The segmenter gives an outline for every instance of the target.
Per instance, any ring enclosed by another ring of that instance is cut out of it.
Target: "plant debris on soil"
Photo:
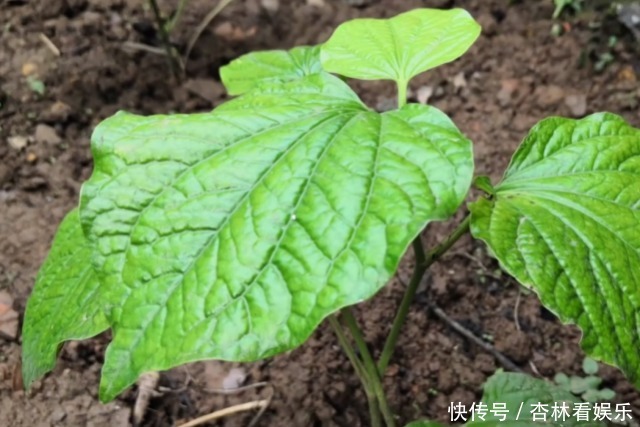
[[[133,42],[161,48],[151,12],[143,0],[92,0],[6,1],[0,2],[0,286],[0,425],[13,427],[54,426],[129,426],[138,391],[136,386],[106,405],[97,400],[100,369],[109,334],[63,346],[57,368],[26,393],[21,386],[19,324],[36,274],[62,216],[77,203],[80,185],[91,173],[89,139],[95,124],[121,109],[143,114],[206,111],[227,100],[217,69],[239,55],[255,50],[283,48],[324,42],[339,23],[357,17],[386,17],[418,7],[464,7],[483,25],[483,34],[475,46],[460,60],[416,78],[411,85],[414,101],[427,102],[445,111],[474,142],[477,172],[498,181],[517,145],[532,125],[548,115],[577,117],[604,109],[622,115],[634,125],[640,125],[638,74],[640,62],[633,36],[609,25],[595,26],[598,14],[569,15],[562,36],[552,36],[552,0],[513,2],[506,0],[344,0],[236,1],[223,11],[202,34],[191,53],[183,81],[174,81],[162,54],[127,48]],[[500,271],[481,243],[465,238],[433,269],[412,309],[383,384],[402,423],[421,417],[447,422],[450,402],[471,403],[480,399],[482,383],[500,366],[493,356],[458,334],[429,311],[427,300],[435,303],[453,319],[496,348],[525,372],[550,379],[557,373],[580,374],[584,355],[579,346],[580,333],[575,327],[564,326],[529,293]],[[307,343],[294,351],[261,362],[240,365],[215,361],[194,363],[162,374],[149,399],[142,426],[172,426],[238,403],[272,398],[258,426],[367,426],[368,410],[359,382],[328,327],[322,325]],[[374,298],[357,309],[369,346],[380,351],[411,269],[412,255],[408,253],[397,277]],[[184,51],[193,30],[215,3],[210,0],[191,0],[170,39],[179,53]],[[616,403],[629,403],[640,418],[640,395],[615,368],[602,366],[603,385],[616,391]],[[351,82],[369,105],[381,110],[394,107],[394,88],[390,82]],[[432,225],[423,236],[429,246],[442,239],[454,224]],[[216,426],[247,426],[256,412],[248,412],[221,419]],[[166,15],[176,8],[178,1],[159,1]],[[265,383],[233,394],[235,387]],[[595,67],[604,54],[610,55],[604,67]],[[614,34],[617,43],[605,42]]]

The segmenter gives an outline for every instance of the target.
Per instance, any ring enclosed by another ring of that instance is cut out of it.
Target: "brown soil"
[[[616,60],[601,73],[593,71],[599,55],[607,51],[607,36],[622,30],[610,26],[596,32],[590,29],[590,14],[572,18],[569,32],[560,37],[551,36],[552,1],[510,2],[506,0],[368,0],[280,1],[278,12],[267,11],[258,0],[238,1],[222,13],[200,39],[187,66],[187,81],[173,84],[163,57],[149,52],[123,50],[126,41],[160,46],[144,0],[5,0],[0,2],[0,215],[0,288],[15,297],[14,308],[22,315],[36,273],[61,218],[77,201],[79,185],[90,174],[89,136],[94,125],[121,108],[143,114],[208,110],[226,99],[216,70],[232,58],[251,50],[317,43],[325,40],[338,23],[359,16],[385,17],[420,6],[467,7],[484,26],[484,35],[462,60],[415,79],[412,89],[429,86],[434,90],[430,102],[447,112],[474,141],[478,174],[489,174],[495,183],[517,145],[531,125],[547,115],[578,115],[606,109],[623,115],[638,126],[638,56],[632,52],[633,41],[624,35],[611,51]],[[578,373],[584,356],[578,345],[580,334],[575,328],[562,326],[539,302],[498,271],[482,245],[465,238],[433,271],[424,290],[414,304],[384,384],[393,406],[404,422],[422,416],[447,422],[449,401],[469,403],[480,398],[483,381],[499,366],[493,357],[460,336],[428,312],[425,302],[429,297],[452,317],[482,338],[487,339],[527,372],[550,378],[557,372]],[[264,426],[367,426],[367,409],[361,388],[330,330],[323,326],[299,349],[260,363],[237,365],[215,362],[196,363],[162,374],[159,394],[152,399],[144,425],[171,426],[211,411],[273,393],[272,403],[258,423]],[[136,388],[106,406],[96,401],[99,373],[107,336],[65,346],[57,368],[27,395],[21,390],[19,374],[20,340],[0,340],[0,426],[128,426]],[[396,279],[358,311],[369,345],[380,350],[402,294],[402,285]],[[171,37],[179,49],[184,49],[192,30],[214,1],[190,0],[184,18]],[[618,402],[629,402],[640,415],[640,396],[615,368],[602,367],[605,385],[616,389]],[[393,102],[393,88],[387,83],[357,83],[368,104],[382,108]],[[211,390],[245,375],[245,385],[266,380],[268,387],[227,397]],[[429,228],[424,239],[431,244],[443,238],[450,226],[440,225]],[[225,426],[245,426],[252,416],[244,414],[219,422]],[[45,85],[45,95],[38,95],[29,87],[27,74]],[[44,33],[62,53],[57,57],[40,38]],[[25,147],[16,149],[7,140],[13,137],[26,137]],[[405,281],[411,268],[410,255],[398,273]],[[163,1],[162,6],[169,11],[177,2]]]

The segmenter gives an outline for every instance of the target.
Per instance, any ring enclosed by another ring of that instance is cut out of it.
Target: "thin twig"
[[[180,427],[194,427],[221,418],[238,413],[247,411],[259,408],[264,410],[270,403],[269,399],[259,400],[235,405],[200,417],[179,426]]]
[[[149,0],[153,12],[155,17],[162,43],[167,55],[167,59],[171,73],[178,80],[180,80],[180,66],[177,60],[172,46],[170,40],[169,34],[165,25],[165,21],[162,16],[156,0]]]
[[[198,26],[194,32],[188,43],[185,55],[184,56],[184,61],[185,67],[188,60],[191,52],[195,44],[203,32],[215,17],[229,4],[234,0],[219,0],[218,4],[209,12]]]
[[[529,365],[532,370],[538,377],[543,378],[545,377],[542,375],[533,361],[534,360],[529,360]]]
[[[268,407],[270,405],[275,393],[275,389],[271,384],[264,382],[261,384],[266,384],[267,387],[268,385],[268,391],[267,404],[261,408],[258,412],[253,418],[247,427],[254,427],[262,416]],[[258,383],[256,384],[260,384],[262,383]]]
[[[252,389],[264,387],[268,387],[273,388],[269,382],[262,381],[264,382],[259,382],[243,386],[231,388],[203,388],[202,390],[208,393],[221,394],[227,395],[236,394]]]
[[[176,10],[171,19],[167,21],[165,25],[167,29],[168,32],[171,32],[179,22],[181,18],[188,0],[180,0]]]
[[[513,315],[515,324],[518,331],[522,331],[519,319],[519,309],[521,301],[522,292],[522,288],[518,285],[518,292],[515,303],[514,307],[514,311]],[[542,374],[539,371],[533,360],[529,360],[529,365],[532,371],[539,377],[543,378]]]
[[[434,314],[454,330],[480,347],[484,350],[493,355],[500,364],[510,371],[519,372],[524,372],[517,365],[487,342],[479,338],[466,328],[456,321],[448,316],[443,310],[438,307],[435,303],[427,302],[428,306]]]
[[[450,256],[458,256],[466,258],[476,263],[482,271],[482,275],[492,278],[496,280],[500,280],[504,279],[504,278],[492,272],[483,264],[481,260],[474,256],[464,252],[460,251],[455,251],[450,253]]]
[[[167,53],[165,49],[151,46],[144,44],[136,42],[130,41],[126,41],[121,46],[123,50],[136,50],[143,51],[154,54],[162,56],[167,56]]]
[[[273,398],[275,391],[274,387],[268,382],[264,381],[242,386],[233,388],[223,389],[213,389],[205,388],[204,391],[207,392],[218,394],[228,395],[240,393],[247,390],[259,388],[263,387],[267,388],[268,392],[268,396],[266,400],[270,403]],[[258,421],[263,414],[269,405],[265,405],[254,417],[247,427],[252,427],[257,424]]]
[[[520,325],[519,318],[519,308],[521,300],[521,289],[522,288],[518,287],[518,293],[516,299],[516,301],[514,307],[514,314],[513,312],[514,320],[515,324],[518,331],[522,330]]]
[[[43,32],[39,33],[39,37],[41,40],[45,45],[54,55],[59,57],[61,54],[60,50],[58,48]]]

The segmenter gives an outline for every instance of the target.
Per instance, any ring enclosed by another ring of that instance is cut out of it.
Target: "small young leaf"
[[[90,262],[91,249],[82,232],[77,209],[73,209],[63,220],[54,240],[51,250],[38,275],[33,292],[27,303],[22,336],[23,342],[23,359],[22,366],[24,383],[26,387],[55,366],[58,348],[63,341],[74,339],[83,339],[94,336],[108,328],[107,322],[101,310],[99,294],[99,283]]]
[[[370,80],[382,79],[393,80],[405,85],[413,76],[459,58],[474,42],[480,34],[481,28],[467,11],[460,9],[443,10],[433,9],[415,9],[388,19],[357,19],[344,23],[337,28],[331,37],[321,48],[321,63],[326,71],[357,79]]]
[[[587,402],[597,402],[601,400],[599,390],[595,389],[590,389],[581,394],[582,401],[583,400]]]
[[[616,394],[612,389],[606,388],[597,391],[597,396],[594,396],[597,402],[598,401],[605,401],[612,400],[615,398]]]
[[[583,361],[582,368],[584,373],[588,375],[593,375],[597,374],[598,370],[599,370],[598,363],[594,360],[588,357],[585,357]]]
[[[570,382],[570,391],[575,394],[579,395],[589,390],[597,390],[597,389],[602,381],[602,379],[596,376],[580,377],[576,376],[572,376]]]
[[[588,422],[578,420],[573,413],[573,404],[581,402],[579,398],[557,386],[544,380],[536,379],[524,374],[498,372],[488,379],[484,386],[484,391],[481,402],[487,406],[488,410],[483,420],[477,417],[467,422],[464,426],[483,427],[538,427],[542,426],[577,427],[583,426],[598,427],[606,427],[605,423],[592,420]],[[563,422],[561,418],[553,419],[552,414],[552,409],[555,404],[559,408],[566,405],[568,415]],[[534,421],[532,411],[536,412],[536,406],[541,403],[547,411],[545,421],[538,420]],[[496,403],[506,404],[505,420],[500,419],[499,413],[491,411]]]
[[[46,87],[43,81],[34,76],[31,76],[27,77],[27,83],[32,91],[38,94],[39,95],[44,96],[44,95],[46,91]]]
[[[488,176],[479,176],[474,179],[473,184],[474,187],[479,189],[492,196],[495,194],[495,190]]]
[[[570,383],[570,379],[569,378],[566,374],[562,373],[557,373],[554,377],[554,382],[564,388],[568,387]]]
[[[232,61],[227,65],[220,68],[220,75],[223,83],[230,95],[239,95],[267,82],[282,82],[299,79],[305,76],[321,72],[322,70],[319,57],[320,51],[320,46],[309,47],[303,46],[294,48],[288,51],[280,50],[255,52],[244,55]]]
[[[582,346],[591,357],[619,366],[632,382],[640,386],[640,241],[640,134],[620,117],[609,114],[596,114],[578,121],[560,118],[546,119],[534,127],[515,154],[502,182],[497,187],[494,201],[483,199],[471,205],[473,235],[485,241],[505,269],[520,282],[535,289],[544,305],[555,312],[565,322],[576,323],[584,332]]]
[[[424,105],[411,105],[382,115],[368,110],[342,80],[322,72],[296,81],[254,90],[206,114],[141,117],[121,113],[99,125],[92,139],[95,164],[93,175],[82,188],[81,221],[97,250],[94,259],[107,292],[104,303],[115,336],[107,351],[101,385],[101,398],[109,401],[146,371],[162,370],[192,361],[210,358],[247,362],[286,351],[302,344],[325,317],[343,307],[363,301],[376,293],[390,279],[410,242],[429,221],[446,219],[459,207],[469,188],[473,167],[471,144],[441,111]]]

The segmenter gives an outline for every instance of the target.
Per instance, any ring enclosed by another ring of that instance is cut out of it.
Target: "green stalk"
[[[181,18],[188,0],[180,0],[176,10],[173,16],[170,20],[166,22],[165,27],[167,28],[167,32],[170,33],[175,27],[179,22]]]
[[[395,427],[395,419],[386,399],[382,385],[381,379],[387,367],[399,338],[399,334],[408,314],[410,306],[415,296],[418,287],[427,269],[454,245],[470,228],[470,216],[467,216],[447,238],[426,254],[419,236],[413,241],[413,247],[416,260],[411,280],[406,290],[386,341],[378,364],[376,364],[369,350],[363,335],[352,312],[347,307],[341,311],[344,323],[350,332],[362,359],[356,355],[335,316],[330,316],[329,321],[337,336],[339,342],[357,373],[367,395],[372,427],[381,427],[380,413],[388,427]]]
[[[393,322],[391,330],[385,342],[377,367],[378,372],[380,376],[384,375],[386,369],[396,346],[402,326],[404,325],[411,304],[424,275],[428,268],[456,243],[469,229],[470,225],[470,216],[467,216],[449,236],[447,239],[436,246],[425,255],[424,249],[419,235],[414,241],[413,246],[416,260],[411,280],[406,290],[395,318]]]
[[[175,57],[173,48],[170,42],[170,38],[163,18],[157,3],[156,0],[149,0],[153,13],[155,17],[162,44],[165,50],[169,67],[172,74],[178,82],[180,79],[180,69]]]
[[[344,321],[350,332],[355,342],[364,363],[364,368],[367,373],[370,385],[379,405],[379,409],[383,417],[387,427],[395,427],[395,419],[386,399],[378,371],[378,370],[361,331],[353,314],[348,307],[341,311]]]
[[[402,81],[398,80],[400,81],[397,81],[397,99],[398,109],[402,108],[407,102],[407,90],[408,82]]]
[[[411,279],[405,292],[399,308],[394,319],[391,330],[387,338],[378,362],[378,373],[382,376],[385,372],[395,348],[401,330],[409,311],[409,309],[423,276],[427,269],[425,260],[426,260],[423,246],[419,236],[413,241],[413,245],[415,260],[415,264]]]
[[[329,322],[337,337],[341,347],[347,356],[356,373],[360,380],[365,392],[367,398],[371,424],[372,427],[382,427],[382,422],[378,402],[374,392],[371,388],[368,373],[364,367],[361,360],[357,356],[353,348],[349,342],[340,324],[335,315],[329,317]]]
[[[433,264],[436,261],[445,253],[465,234],[469,231],[471,218],[470,216],[467,216],[458,226],[447,238],[444,242],[442,242],[432,249],[427,255],[426,260],[426,264],[427,268]]]

